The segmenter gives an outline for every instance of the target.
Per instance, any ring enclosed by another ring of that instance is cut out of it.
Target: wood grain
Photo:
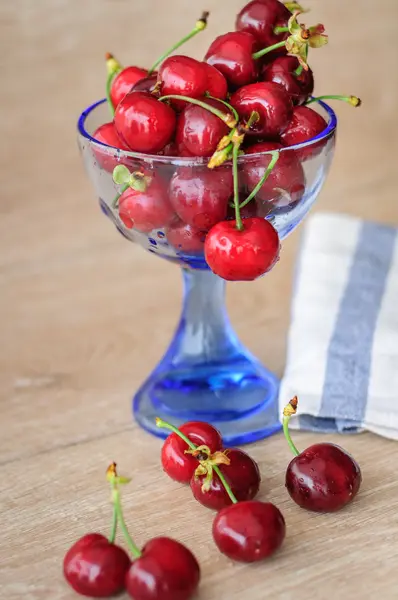
[[[364,476],[363,490],[354,505],[339,515],[323,516],[308,514],[295,507],[284,492],[283,475],[290,454],[280,435],[255,445],[250,450],[261,466],[263,481],[260,498],[274,501],[285,514],[289,534],[282,552],[269,562],[252,567],[233,564],[216,552],[211,540],[212,514],[194,503],[188,489],[169,481],[159,467],[160,442],[141,431],[131,420],[130,399],[135,389],[163,354],[178,317],[181,291],[179,270],[126,243],[102,217],[80,163],[75,140],[75,121],[80,109],[104,93],[103,53],[111,49],[123,62],[147,65],[192,25],[202,7],[184,0],[84,0],[18,0],[0,3],[1,127],[0,311],[2,342],[0,353],[0,460],[2,464],[0,566],[0,597],[5,600],[70,600],[75,597],[62,580],[61,563],[67,546],[87,530],[107,531],[110,507],[104,472],[111,459],[134,478],[124,495],[127,518],[139,544],[159,533],[175,536],[195,549],[202,566],[201,600],[265,599],[300,600],[397,598],[398,519],[397,510],[396,444],[369,434],[344,438],[343,444],[361,463]],[[333,169],[315,210],[339,211],[398,225],[398,206],[396,200],[398,71],[393,43],[398,6],[388,0],[310,1],[313,22],[324,21],[330,35],[330,46],[313,54],[318,93],[355,93],[364,99],[363,107],[356,111],[345,105],[336,106],[340,118],[339,139]],[[292,273],[300,237],[299,230],[285,242],[282,262],[266,279],[249,285],[230,286],[228,300],[231,318],[244,342],[279,375],[283,373]],[[205,8],[213,12],[208,30],[185,49],[200,58],[216,33],[232,28],[234,16],[242,0],[207,0]],[[300,448],[319,438],[309,434],[296,434]],[[343,443],[336,435],[328,439]]]

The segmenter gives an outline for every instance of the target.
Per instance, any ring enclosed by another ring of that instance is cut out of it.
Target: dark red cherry
[[[146,153],[156,153],[163,149],[172,139],[176,125],[176,116],[172,108],[166,104],[159,101],[149,94],[141,92],[129,92],[119,104],[115,112],[114,122],[119,137],[128,145],[131,150]]]
[[[234,220],[221,222],[214,226],[207,235],[205,243],[205,257],[208,265],[213,272],[224,279],[232,281],[247,281],[256,279],[271,269],[279,258],[280,245],[278,233],[268,221],[258,217],[245,219],[243,223],[243,230],[238,230]]]
[[[211,65],[205,62],[203,62],[207,77],[207,88],[206,90],[209,95],[215,98],[224,99],[226,98],[228,91],[228,87],[227,82],[224,76],[220,71]]]
[[[129,91],[132,92],[146,92],[152,94],[154,93],[157,83],[158,77],[157,72],[147,77],[141,79],[135,83]]]
[[[289,32],[277,33],[274,31],[276,27],[286,27],[292,14],[279,0],[254,0],[246,5],[237,16],[236,25],[236,30],[247,32],[253,35],[261,47],[268,47],[288,38]]]
[[[165,472],[173,479],[182,483],[189,483],[195,470],[198,466],[198,460],[191,455],[186,453],[188,449],[186,442],[175,433],[171,433],[164,442],[161,452],[161,461]],[[204,445],[209,447],[211,453],[221,450],[223,446],[223,441],[220,432],[210,424],[205,422],[194,421],[188,422],[179,427],[180,431],[189,438],[191,442],[198,446]]]
[[[153,175],[145,192],[129,188],[122,194],[119,200],[119,216],[126,228],[130,229],[134,228],[144,233],[148,233],[154,229],[168,226],[174,219],[175,213],[169,201],[167,191],[167,186],[161,178],[157,175]]]
[[[262,73],[262,79],[267,82],[273,82],[282,85],[288,93],[294,105],[300,105],[306,102],[313,92],[314,88],[314,80],[312,70],[309,68],[307,72],[304,68],[298,76],[295,72],[299,66],[299,62],[295,57],[289,56],[283,56],[277,58],[272,62],[264,66]]]
[[[231,505],[225,508],[218,513],[213,523],[213,538],[219,550],[232,560],[248,563],[260,561],[274,554],[282,545],[285,535],[286,528],[283,516],[277,507],[270,503],[265,503],[257,501],[246,501]]]
[[[162,64],[159,70],[158,79],[161,85],[161,92],[163,96],[170,95],[182,95],[197,99],[203,96],[207,90],[207,72],[202,63],[190,57],[177,55],[167,58]],[[186,106],[186,102],[176,100],[172,100],[171,103],[174,108],[181,110]]]
[[[278,161],[257,194],[254,202],[257,206],[257,216],[265,217],[277,208],[292,207],[300,201],[305,191],[305,173],[295,151],[286,150],[280,153]],[[254,189],[265,174],[267,168],[273,157],[269,154],[263,154],[245,161],[243,168],[243,180],[249,194]],[[264,142],[252,145],[245,150],[247,155],[262,153],[284,148],[281,144],[274,142]]]
[[[194,156],[201,157],[210,157],[215,152],[220,141],[230,130],[226,124],[217,116],[202,107],[190,104],[187,104],[178,119],[176,133],[176,141],[178,145],[181,144]],[[203,102],[226,113],[228,112],[224,105],[217,101],[207,98],[201,98]]]
[[[227,455],[230,460],[230,465],[220,464],[219,468],[224,476],[232,491],[238,501],[251,500],[257,495],[260,486],[261,478],[257,463],[247,454],[241,450],[237,449],[232,449],[227,451]],[[194,496],[196,500],[206,507],[215,510],[220,510],[226,506],[230,505],[232,502],[217,474],[213,472],[213,477],[209,491],[202,491],[202,486],[204,482],[204,476],[195,477],[195,473],[192,477],[190,485]]]
[[[170,183],[169,195],[172,206],[181,220],[199,230],[206,231],[218,222],[226,217],[228,202],[233,192],[233,184],[232,169],[224,167],[212,170],[205,167],[180,167],[175,173]]]
[[[179,254],[198,255],[203,254],[206,234],[204,232],[181,221],[177,221],[168,227],[166,231],[166,236],[169,243]]]
[[[150,540],[142,549],[142,556],[133,562],[126,576],[126,587],[130,597],[136,600],[188,600],[193,597],[198,586],[200,578],[200,567],[195,557],[190,550],[180,543],[170,538],[161,537]]]
[[[347,452],[338,446],[328,443],[320,443],[307,448],[291,461],[286,471],[286,487],[291,497],[299,506],[308,510],[319,512],[333,512],[339,510],[352,501],[358,492],[361,484],[361,472],[358,464]]]
[[[205,57],[206,62],[215,67],[224,75],[231,89],[235,89],[253,82],[257,80],[259,72],[259,63],[251,57],[257,49],[256,39],[250,33],[242,32],[230,32],[216,38],[210,47]]]
[[[93,138],[99,142],[120,150],[128,151],[129,149],[127,145],[120,139],[117,133],[113,122],[102,124],[93,134]],[[118,160],[117,153],[112,153],[108,150],[98,148],[93,146],[93,150],[98,163],[103,170],[112,173],[115,167],[122,163]]]
[[[238,111],[240,118],[248,121],[253,111],[258,113],[260,118],[251,128],[247,135],[265,137],[273,139],[278,138],[288,126],[293,114],[293,109],[291,100],[289,95],[283,87],[275,83],[269,82],[261,82],[245,86],[239,89],[231,98],[231,105]]]
[[[293,146],[310,140],[320,134],[327,128],[327,124],[323,117],[315,111],[308,107],[304,106],[299,106],[294,108],[292,118],[288,126],[282,134],[280,139],[285,146]],[[327,140],[325,140],[309,145],[296,151],[301,160],[306,160],[320,153]]]
[[[131,66],[125,68],[117,74],[112,84],[110,93],[113,106],[116,108],[120,102],[131,89],[133,85],[143,78],[147,77],[147,70],[135,66]]]
[[[88,534],[76,542],[69,550],[65,556],[63,566],[65,579],[76,592],[82,595],[98,598],[113,596],[124,590],[126,575],[129,569],[131,562],[125,551],[121,548],[111,543],[103,536],[99,534]]]

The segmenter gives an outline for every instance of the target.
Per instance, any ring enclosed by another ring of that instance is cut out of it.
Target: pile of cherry
[[[161,459],[164,470],[172,479],[189,485],[196,500],[206,507],[217,511],[212,528],[214,541],[218,549],[231,560],[248,563],[264,560],[274,554],[282,545],[286,531],[285,521],[281,512],[273,503],[254,500],[259,491],[261,478],[257,463],[246,453],[239,449],[224,449],[220,432],[206,422],[189,422],[178,428],[157,418],[157,426],[171,431],[162,448]],[[64,557],[64,576],[74,590],[80,594],[93,597],[110,597],[124,590],[135,600],[189,600],[194,594],[200,581],[200,568],[197,560],[190,550],[179,542],[167,537],[158,537],[151,540],[140,550],[130,536],[122,510],[119,487],[130,480],[118,476],[115,462],[108,469],[107,476],[112,488],[113,516],[110,539],[98,533],[87,534],[73,545]],[[297,411],[297,398],[293,398],[284,410],[283,427],[286,439],[295,456],[286,469],[285,485],[290,496],[296,504],[307,510],[321,512],[335,512],[350,503],[358,492],[361,482],[361,471],[355,460],[340,447],[329,443],[317,443],[300,453],[292,441],[288,428],[289,419]],[[133,559],[119,546],[115,544],[116,530],[119,525]]]
[[[170,244],[179,252],[187,254],[204,253],[209,266],[217,275],[230,280],[253,280],[270,270],[277,261],[280,250],[278,234],[266,218],[275,209],[291,209],[303,198],[306,185],[303,163],[322,151],[327,138],[303,148],[287,151],[281,150],[310,140],[320,135],[328,126],[323,117],[307,105],[313,102],[314,76],[308,64],[308,50],[326,45],[328,39],[321,24],[307,28],[297,21],[301,8],[294,2],[283,3],[278,0],[252,0],[237,16],[236,31],[221,35],[211,44],[203,62],[184,55],[169,55],[206,27],[208,14],[204,14],[192,31],[166,53],[148,70],[133,66],[123,68],[112,55],[107,55],[108,76],[107,95],[112,121],[102,125],[94,132],[94,138],[111,147],[137,153],[175,157],[202,157],[204,168],[179,166],[169,182],[146,162],[132,174],[119,156],[96,149],[97,160],[101,167],[114,174],[114,181],[123,187],[113,203],[124,226],[146,233],[162,227]],[[355,106],[359,105],[359,99],[352,96],[321,96],[343,100]],[[241,153],[256,156],[240,166],[238,183],[238,158]]]

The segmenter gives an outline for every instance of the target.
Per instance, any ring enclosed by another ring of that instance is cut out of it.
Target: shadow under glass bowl
[[[207,159],[154,156],[118,150],[96,141],[92,136],[99,126],[109,121],[108,105],[104,99],[83,110],[78,122],[78,142],[87,173],[93,185],[102,211],[126,239],[139,244],[148,251],[182,267],[184,290],[182,314],[174,336],[163,358],[133,398],[133,411],[136,419],[143,428],[164,439],[168,433],[156,428],[155,417],[160,417],[178,426],[189,420],[210,421],[221,431],[226,445],[244,444],[266,437],[280,429],[277,400],[279,380],[242,346],[231,326],[225,310],[225,282],[209,270],[203,252],[207,214],[196,213],[192,222],[192,211],[178,203],[198,192],[210,191],[213,199],[223,193],[224,216],[232,196],[228,191],[232,181],[232,169],[229,163],[212,171],[207,170]],[[334,112],[326,103],[318,102],[310,106],[324,117],[327,126],[323,132],[308,142],[282,149],[279,160],[272,174],[250,205],[248,216],[260,216],[272,222],[282,240],[299,225],[314,203],[325,181],[333,157],[337,120]],[[125,165],[131,173],[138,171],[159,184],[155,201],[159,207],[156,228],[143,221],[139,230],[120,213],[114,202],[121,190],[112,180],[113,168],[119,164]],[[239,181],[242,200],[249,194],[261,178],[270,159],[269,153],[243,155],[239,160]]]

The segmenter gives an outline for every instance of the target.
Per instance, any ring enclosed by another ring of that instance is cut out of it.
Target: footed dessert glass
[[[192,185],[198,185],[207,172],[207,159],[143,155],[138,153],[120,151],[96,141],[92,136],[97,127],[109,120],[108,107],[104,99],[85,109],[78,121],[78,140],[85,167],[95,190],[101,209],[124,237],[163,259],[176,263],[182,268],[184,290],[182,313],[174,336],[166,353],[133,398],[133,411],[136,419],[143,428],[160,437],[167,437],[167,432],[157,428],[155,422],[156,415],[178,426],[189,420],[209,421],[220,430],[227,445],[244,444],[266,437],[280,429],[278,410],[278,379],[270,372],[240,343],[229,322],[225,308],[225,282],[210,271],[204,258],[203,247],[205,234],[188,226],[175,215],[175,219],[148,232],[148,227],[141,227],[141,231],[132,228],[127,219],[121,219],[115,201],[122,188],[113,182],[112,173],[115,166],[122,163],[132,173],[137,171],[162,182],[166,189],[179,176]],[[337,120],[334,112],[326,103],[318,102],[312,105],[326,120],[327,126],[323,132],[308,142],[281,150],[284,160],[291,158],[293,180],[289,182],[289,168],[285,172],[284,181],[275,184],[271,195],[259,193],[247,208],[248,216],[260,216],[268,219],[277,230],[282,241],[302,221],[315,201],[323,185],[333,157]],[[250,193],[250,177],[266,154],[248,154],[239,158],[239,179],[243,199]],[[297,160],[301,165],[301,180],[297,175]],[[211,172],[217,177],[217,169]],[[232,167],[223,165],[220,169]]]

